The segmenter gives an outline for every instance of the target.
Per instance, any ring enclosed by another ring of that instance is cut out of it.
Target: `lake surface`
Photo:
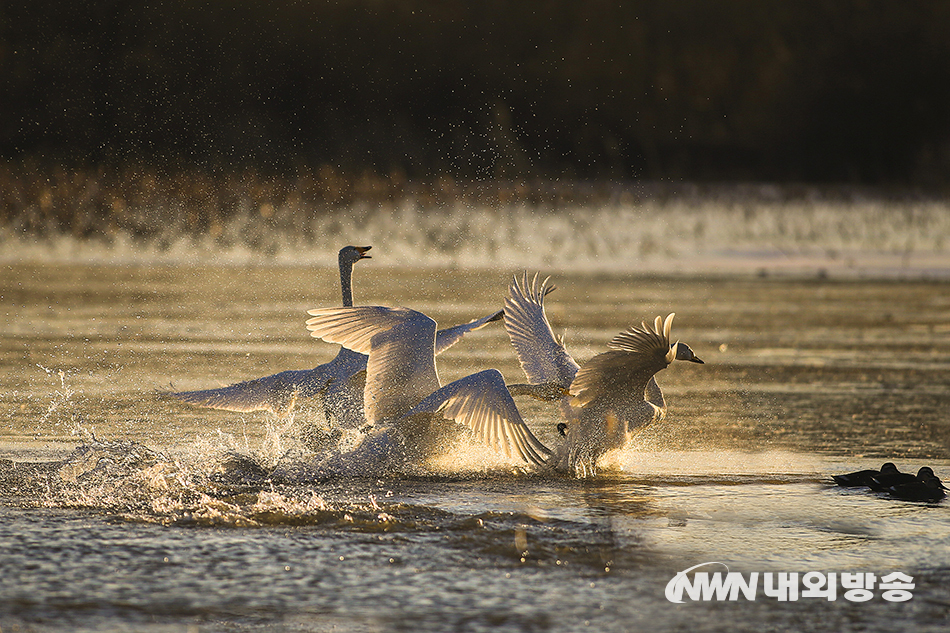
[[[289,424],[262,413],[242,414],[196,408],[164,398],[160,391],[207,388],[329,361],[337,349],[307,336],[305,310],[339,303],[336,266],[4,264],[0,278],[0,404],[0,516],[0,631],[572,631],[689,630],[944,631],[950,623],[950,503],[913,503],[831,485],[830,475],[893,462],[908,472],[929,464],[946,483],[950,474],[950,283],[937,280],[845,280],[816,276],[554,274],[558,290],[546,298],[550,322],[579,362],[594,356],[621,329],[675,310],[673,337],[688,343],[707,364],[677,363],[657,376],[670,408],[667,419],[642,431],[625,450],[606,456],[600,476],[586,480],[546,475],[494,454],[466,437],[410,474],[347,478],[313,470],[301,436],[324,423],[320,413],[303,405]],[[397,267],[379,247],[355,270],[356,303],[410,306],[425,311],[445,327],[500,309],[513,270]],[[759,592],[755,599],[668,602],[664,590],[677,572],[713,560],[736,572],[904,573],[915,579],[912,600],[853,602],[843,596],[782,601]],[[438,359],[443,383],[484,367],[497,367],[510,383],[524,380],[503,328],[496,324],[474,333]],[[557,409],[538,402],[518,402],[529,425],[549,445],[556,441]]]

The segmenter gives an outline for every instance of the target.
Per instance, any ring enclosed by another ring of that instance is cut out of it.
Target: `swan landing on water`
[[[531,384],[561,384],[569,392],[559,402],[567,428],[558,427],[565,437],[554,450],[549,462],[550,467],[584,476],[596,474],[596,461],[609,450],[624,446],[632,430],[662,419],[666,416],[666,402],[654,375],[676,360],[703,363],[684,342],[670,343],[673,312],[663,320],[658,316],[653,326],[632,327],[614,337],[608,344],[609,351],[597,355],[581,366],[568,354],[562,342],[555,338],[544,309],[544,297],[554,289],[546,280],[539,285],[537,274],[530,282],[526,272],[521,279],[513,278],[505,304],[505,325],[522,367]]]
[[[436,322],[421,312],[408,309],[377,306],[362,306],[350,308],[326,308],[310,310],[307,326],[313,336],[368,355],[364,408],[367,421],[375,429],[367,439],[369,450],[362,449],[352,458],[360,458],[365,454],[386,454],[388,459],[421,461],[442,445],[451,429],[443,423],[447,419],[468,426],[480,440],[509,455],[516,454],[527,462],[541,466],[551,453],[533,434],[524,422],[513,402],[512,395],[531,395],[541,399],[556,400],[564,394],[559,385],[514,385],[507,387],[500,372],[494,369],[484,370],[442,386],[435,366]],[[381,450],[378,446],[389,447],[398,443],[400,447],[397,451]]]
[[[324,410],[329,422],[349,426],[361,423],[358,407],[361,405],[365,356],[343,348],[333,360],[312,369],[287,371],[214,389],[169,393],[173,397],[196,406],[239,412],[266,411],[282,417],[291,413],[298,399],[322,397]],[[343,306],[353,305],[352,284],[352,268],[357,261],[372,258],[367,253],[372,247],[346,246],[339,251],[338,260]],[[358,419],[348,420],[351,416]]]
[[[608,345],[609,349],[580,367],[555,339],[543,311],[543,296],[553,289],[545,284],[529,283],[526,276],[510,286],[505,313],[506,328],[531,384],[507,385],[497,369],[487,369],[442,386],[435,367],[435,322],[424,314],[410,309],[376,306],[312,309],[307,325],[313,336],[369,355],[364,400],[367,421],[376,428],[363,453],[401,455],[401,459],[416,460],[426,457],[444,438],[446,429],[438,423],[445,418],[469,427],[477,438],[499,451],[535,465],[586,476],[595,474],[596,461],[608,450],[622,446],[633,429],[663,418],[667,406],[653,376],[676,360],[703,363],[686,344],[669,342],[673,313],[664,320],[657,317],[654,326],[633,327],[619,334]],[[560,402],[567,421],[563,439],[553,451],[538,440],[524,421],[512,397],[526,394],[544,400]]]
[[[366,422],[363,410],[363,394],[366,378],[367,356],[343,347],[333,360],[312,369],[290,370],[220,388],[193,391],[175,392],[167,394],[184,402],[203,407],[239,412],[266,411],[283,418],[290,415],[298,401],[321,397],[324,413],[331,427],[353,429],[363,426]],[[339,251],[338,260],[343,306],[353,306],[352,273],[354,263],[372,257],[366,253],[373,247],[346,246]],[[440,353],[453,346],[466,334],[502,318],[502,312],[498,311],[482,318],[437,332],[436,353]]]

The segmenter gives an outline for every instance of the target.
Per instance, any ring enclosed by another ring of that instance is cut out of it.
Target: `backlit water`
[[[161,390],[209,388],[293,368],[309,368],[333,358],[337,349],[307,336],[306,309],[339,303],[336,267],[201,265],[5,264],[0,277],[0,412],[0,536],[0,631],[550,631],[713,630],[944,631],[950,621],[950,503],[912,503],[830,485],[830,475],[893,461],[904,471],[929,464],[946,483],[950,478],[950,287],[947,282],[752,276],[554,274],[557,291],[547,297],[548,316],[576,359],[587,360],[627,326],[675,310],[674,337],[689,343],[706,365],[676,364],[658,376],[670,408],[668,419],[638,434],[629,449],[607,457],[601,476],[588,480],[542,475],[464,439],[410,474],[348,479],[313,470],[299,438],[304,428],[323,423],[321,414],[302,407],[289,425],[261,414],[240,414],[194,408],[162,397]],[[913,600],[895,604],[877,596],[865,603],[810,597],[784,603],[760,593],[755,600],[667,602],[663,591],[676,572],[712,560],[740,572],[901,572],[914,577]],[[373,260],[356,265],[356,303],[403,305],[426,311],[444,327],[500,309],[513,270],[413,269],[376,248]],[[438,359],[443,383],[489,365],[500,369],[511,383],[524,380],[503,328],[495,324],[473,334]],[[556,407],[519,401],[528,422],[545,443],[555,443]]]

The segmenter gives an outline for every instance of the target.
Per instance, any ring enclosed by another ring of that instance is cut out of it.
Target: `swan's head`
[[[686,343],[678,342],[671,346],[674,351],[674,360],[682,360],[701,364],[705,363],[698,356],[697,357]]]
[[[346,265],[351,265],[359,260],[371,258],[371,256],[366,254],[372,247],[368,246],[361,247],[357,246],[346,246],[339,251],[339,262],[341,266]]]

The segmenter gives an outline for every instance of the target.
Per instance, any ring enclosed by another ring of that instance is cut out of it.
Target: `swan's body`
[[[554,288],[545,281],[539,285],[537,275],[531,282],[525,274],[522,279],[513,279],[505,306],[506,329],[526,375],[531,383],[560,383],[570,394],[561,399],[561,409],[567,424],[564,441],[558,446],[550,462],[553,467],[583,476],[596,473],[596,461],[609,450],[623,446],[632,430],[662,419],[666,413],[666,403],[654,376],[676,359],[702,363],[685,343],[670,343],[671,313],[664,321],[657,317],[654,326],[633,327],[617,335],[608,345],[609,351],[597,355],[581,366],[568,354],[562,342],[556,339],[546,317],[543,302],[544,296]]]
[[[313,369],[289,370],[221,388],[171,393],[173,397],[188,403],[205,407],[239,412],[268,411],[278,416],[290,415],[298,401],[320,397],[328,423],[333,427],[357,428],[366,423],[363,408],[363,393],[366,380],[367,355],[342,347],[334,359]],[[343,307],[353,306],[352,281],[352,267],[358,260],[371,258],[366,253],[371,247],[347,246],[340,250],[338,258]],[[480,319],[437,332],[436,353],[440,353],[455,344],[467,333],[501,317],[500,311]]]
[[[533,436],[513,404],[512,393],[529,393],[538,397],[552,399],[560,396],[561,390],[552,391],[547,385],[506,388],[502,375],[495,369],[485,370],[442,386],[435,366],[436,338],[436,322],[426,315],[410,309],[373,306],[362,306],[354,308],[331,308],[310,310],[307,325],[313,336],[368,355],[364,405],[367,422],[376,428],[375,434],[383,434],[390,440],[398,435],[403,455],[411,459],[425,457],[444,440],[447,431],[445,418],[468,426],[482,440],[510,455],[513,451],[530,463],[541,464],[551,452]]]

